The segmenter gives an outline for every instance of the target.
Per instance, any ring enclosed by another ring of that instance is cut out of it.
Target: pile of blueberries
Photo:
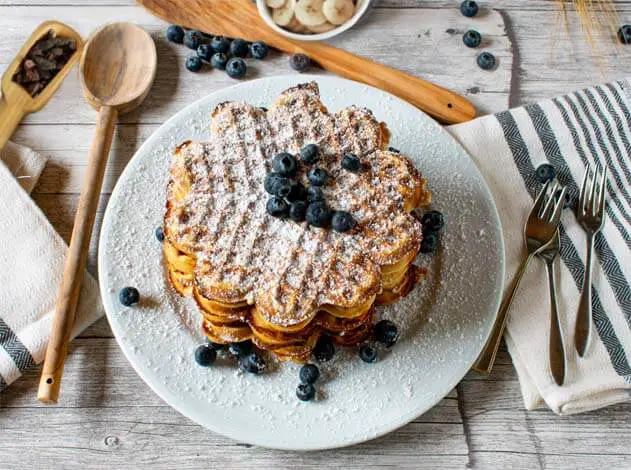
[[[262,60],[269,54],[269,47],[263,42],[258,41],[251,44],[243,39],[232,39],[222,36],[214,36],[194,30],[187,30],[177,25],[170,25],[167,29],[166,36],[169,41],[184,45],[197,53],[186,58],[185,67],[192,72],[199,72],[205,64],[220,70],[225,70],[230,77],[237,79],[242,78],[246,75],[247,67],[245,60],[250,55],[256,59]]]
[[[422,217],[421,221],[423,237],[421,244],[420,251],[422,253],[434,253],[438,245],[439,237],[439,233],[444,226],[444,218],[441,212],[434,210],[426,212]]]
[[[265,361],[260,353],[256,351],[253,344],[249,339],[245,341],[239,342],[226,345],[210,341],[197,347],[195,351],[195,359],[197,364],[203,367],[209,367],[214,364],[219,354],[223,354],[227,359],[236,359],[241,370],[245,372],[257,375],[263,374],[267,367]]]
[[[477,58],[477,65],[484,70],[491,70],[495,68],[496,64],[496,57],[491,53],[486,51],[479,54]],[[481,34],[477,30],[470,29],[463,34],[463,41],[466,46],[472,48],[476,48],[481,44],[482,38]],[[470,18],[476,16],[479,10],[479,6],[475,0],[464,0],[460,6],[460,10],[463,15]]]
[[[299,159],[287,152],[280,153],[272,159],[272,171],[266,175],[264,182],[265,191],[270,195],[266,207],[267,213],[276,218],[289,218],[296,222],[307,221],[310,226],[325,228],[331,225],[333,229],[339,232],[346,232],[352,230],[356,225],[356,221],[352,215],[345,211],[332,210],[327,206],[322,188],[327,185],[330,180],[330,175],[325,169],[315,166],[310,169],[307,174],[310,185],[307,189],[296,179],[300,163],[304,165],[315,165],[321,156],[317,144],[307,144],[300,151]],[[354,154],[349,154],[343,157],[341,164],[342,168],[351,172],[357,172],[361,170],[362,166],[360,159]]]

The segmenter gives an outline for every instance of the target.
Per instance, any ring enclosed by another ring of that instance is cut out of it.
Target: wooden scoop
[[[63,278],[57,301],[52,333],[48,345],[38,392],[38,399],[46,403],[57,403],[61,379],[70,335],[74,322],[76,308],[86,263],[90,240],[106,164],[118,115],[135,109],[146,97],[155,77],[157,65],[157,55],[155,45],[150,36],[140,27],[127,23],[116,23],[108,25],[97,31],[90,37],[81,56],[80,67],[83,91],[88,102],[99,112],[96,129],[91,146],[88,165],[75,218],[71,242],[66,261]]]
[[[304,53],[326,69],[344,77],[371,85],[391,93],[411,103],[443,123],[451,124],[467,121],[476,116],[476,110],[470,102],[448,90],[413,76],[357,56],[323,42],[295,41],[285,37],[269,28],[259,15],[254,3],[250,0],[138,0],[138,2],[156,15],[172,23],[194,28],[209,33],[231,37],[239,37],[249,41],[261,40],[276,48],[289,53]]]
[[[4,73],[1,81],[2,97],[0,101],[0,149],[2,149],[11,136],[22,119],[26,114],[38,111],[45,105],[58,88],[65,77],[79,58],[83,42],[79,34],[69,27],[60,22],[52,21],[47,21],[38,26],[16,56]],[[32,97],[23,86],[13,81],[13,77],[27,54],[37,41],[47,34],[51,29],[58,36],[76,40],[76,51],[69,58],[65,65],[37,96]]]

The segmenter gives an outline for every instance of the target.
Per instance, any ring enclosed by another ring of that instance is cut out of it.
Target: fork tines
[[[607,167],[605,166],[602,167],[602,173],[599,179],[599,183],[597,183],[598,175],[598,169],[596,168],[592,171],[587,165],[581,187],[577,211],[578,217],[592,217],[602,219],[604,214],[606,189]],[[593,173],[593,178],[590,179],[590,173]]]

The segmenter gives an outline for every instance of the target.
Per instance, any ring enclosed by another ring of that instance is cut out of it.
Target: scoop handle
[[[58,296],[51,335],[47,348],[37,396],[38,400],[47,403],[57,403],[68,345],[75,318],[80,290],[84,275],[91,236],[106,165],[110,149],[118,113],[113,107],[103,106],[100,110],[89,156],[88,166],[84,180],[75,219],[70,246],[67,254],[63,277]]]
[[[9,104],[4,97],[0,97],[0,150],[4,147],[10,138],[24,116],[26,114],[23,107],[17,102]]]

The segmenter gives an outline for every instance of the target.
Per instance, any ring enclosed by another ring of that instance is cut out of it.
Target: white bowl
[[[313,34],[304,34],[294,33],[274,23],[271,13],[271,8],[266,5],[265,0],[257,0],[257,6],[260,15],[270,28],[282,35],[288,38],[301,41],[318,41],[330,39],[340,34],[354,26],[365,14],[368,10],[373,0],[357,0],[357,5],[354,15],[345,23],[325,33]]]

